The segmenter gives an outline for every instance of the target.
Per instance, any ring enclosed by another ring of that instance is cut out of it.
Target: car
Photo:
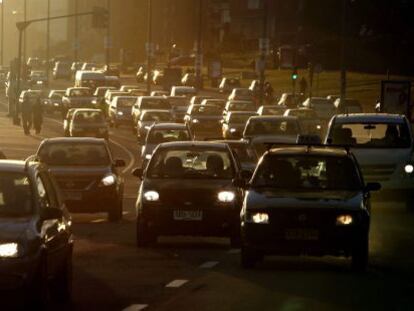
[[[220,83],[219,88],[219,92],[222,93],[229,93],[235,88],[240,88],[241,86],[240,79],[236,78],[231,78],[223,77]]]
[[[171,93],[167,91],[156,90],[158,91],[152,91],[150,95],[151,96],[167,96]]]
[[[332,117],[332,116],[336,114],[336,110],[331,100],[323,97],[309,97],[302,103],[302,107],[307,108],[314,109],[319,119],[323,120],[326,124]]]
[[[154,85],[163,85],[164,77],[164,73],[162,72],[163,71],[155,70],[153,74],[152,81]]]
[[[77,71],[82,69],[83,63],[84,62],[73,62],[71,66],[71,69],[72,77],[75,77]]]
[[[228,101],[253,101],[254,99],[254,95],[252,91],[247,88],[234,88],[228,97]]]
[[[290,116],[297,117],[299,121],[302,132],[302,134],[309,135],[317,135],[321,136],[324,130],[324,125],[318,117],[318,116],[314,110],[309,108],[298,108],[294,109],[287,109],[284,114],[284,116]]]
[[[235,111],[254,112],[256,112],[256,105],[252,101],[232,100],[231,101],[227,101],[227,102],[223,111],[223,116],[225,116],[229,113]]]
[[[138,70],[136,74],[136,79],[137,83],[140,83],[144,82],[144,77],[146,73],[146,70],[144,66],[140,66],[138,69]]]
[[[338,145],[347,145],[353,153],[360,164],[365,180],[369,182],[380,182],[382,185],[382,190],[378,193],[374,195],[373,199],[384,201],[395,201],[402,202],[408,210],[414,210],[414,202],[413,153],[414,148],[412,131],[410,123],[404,115],[388,114],[362,113],[360,114],[347,114],[337,115],[333,117],[329,125],[325,139],[325,144]]]
[[[153,124],[159,123],[172,122],[173,118],[171,114],[171,110],[149,109],[141,111],[140,117],[136,125],[137,136],[140,142],[144,142],[148,131]]]
[[[154,123],[149,129],[141,150],[142,166],[145,169],[146,165],[151,158],[152,154],[155,149],[159,144],[167,142],[182,141],[193,141],[193,136],[188,126],[184,124],[180,123]]]
[[[201,103],[202,106],[208,105],[212,105],[217,107],[223,112],[224,109],[226,105],[227,101],[224,99],[216,99],[212,98],[214,99],[204,99]]]
[[[238,111],[234,111],[226,114],[222,121],[222,135],[224,139],[237,139],[242,138],[244,129],[247,122],[250,117],[258,115],[256,113],[247,111],[248,112]]]
[[[292,256],[299,255],[323,256],[327,255],[352,257],[352,268],[359,271],[366,270],[369,253],[370,203],[370,192],[381,188],[379,183],[365,183],[357,161],[350,151],[342,147],[300,145],[296,146],[276,146],[265,152],[251,179],[246,186],[246,194],[241,213],[241,265],[245,268],[251,268],[266,255]]]
[[[341,100],[341,98],[337,98],[334,102],[333,105],[336,110],[337,115],[338,114],[345,113],[362,113],[363,111],[362,107],[359,101],[355,99],[350,99],[348,98],[344,100]]]
[[[133,89],[139,89],[138,85],[122,85],[119,90],[119,91],[124,92],[128,92]]]
[[[43,105],[44,111],[51,113],[57,112],[61,113],[63,108],[62,105],[62,98],[66,91],[64,90],[51,90],[46,98],[43,99]]]
[[[252,81],[249,87],[249,91],[250,89],[254,95],[254,96],[258,96],[260,91],[260,80],[252,80]],[[264,84],[265,86],[265,83]]]
[[[57,62],[56,62],[52,71],[52,75],[55,80],[60,79],[65,79],[69,80],[70,79],[72,75],[71,66],[70,64],[66,62],[59,61]]]
[[[119,78],[120,76],[120,70],[118,66],[112,65],[104,65],[101,71],[106,76],[114,76]]]
[[[256,167],[258,160],[258,156],[255,150],[249,145],[247,141],[239,140],[216,140],[212,142],[225,143],[230,147],[233,152],[236,159],[238,161],[242,171],[251,173],[248,176],[253,173]]]
[[[84,62],[82,65],[80,70],[83,71],[95,71],[95,69],[99,66],[96,63]]]
[[[334,95],[330,94],[332,95],[328,95],[327,94],[326,99],[330,100],[332,104],[333,104],[336,99],[340,98],[340,95]]]
[[[40,70],[44,69],[44,62],[41,58],[35,57],[29,57],[26,63],[27,66],[29,70]]]
[[[132,109],[132,116],[134,125],[136,126],[141,116],[142,111],[150,109],[154,110],[171,110],[171,106],[166,98],[162,96],[158,97],[144,96],[140,96],[137,101],[134,105]]]
[[[184,86],[192,87],[196,87],[196,77],[194,73],[186,73],[181,80],[181,84]]]
[[[197,90],[192,86],[173,86],[171,89],[170,97],[171,96],[184,96],[188,98],[191,98],[197,94]]]
[[[146,89],[142,89],[134,88],[135,89],[131,89],[128,91],[129,95],[134,96],[145,96],[147,95],[147,91]],[[164,96],[163,93],[162,95],[158,95],[160,96]],[[167,96],[169,93],[170,92],[167,92]]]
[[[87,87],[72,87],[67,89],[62,99],[62,106],[65,114],[69,109],[74,108],[95,108],[93,102],[95,98],[91,89]]]
[[[201,104],[204,99],[214,99],[214,97],[209,95],[196,95],[192,97],[190,101],[190,104],[198,105]]]
[[[134,96],[130,93],[131,92],[108,89],[105,94],[104,96],[105,102],[107,106],[108,107],[109,107],[114,97],[121,96]]]
[[[257,111],[257,114],[261,116],[272,115],[283,115],[287,108],[287,107],[280,105],[263,105],[259,107]]]
[[[103,113],[100,109],[82,109],[76,109],[73,113],[71,118],[69,122],[69,137],[94,137],[103,138],[107,140],[109,139],[109,133],[108,126]]]
[[[110,87],[114,87],[115,89],[119,89],[121,86],[121,81],[119,77],[117,76],[105,76],[104,79],[104,86]]]
[[[65,137],[69,137],[70,135],[70,124],[72,119],[73,113],[79,108],[70,108],[65,114],[63,118],[63,132]]]
[[[252,116],[247,122],[243,134],[243,140],[248,141],[251,146],[255,149],[259,157],[266,151],[266,145],[270,143],[296,143],[299,135],[302,133],[299,121],[297,117],[275,116]]]
[[[238,186],[242,173],[237,161],[228,145],[223,143],[203,142],[170,142],[160,144],[155,150],[148,164],[145,169],[139,168],[135,169],[133,174],[142,179],[136,203],[136,238],[137,246],[143,247],[155,244],[159,236],[170,235],[215,236],[230,237],[231,245],[237,247],[240,241],[240,208],[243,196],[241,188]]]
[[[104,212],[108,213],[108,221],[115,222],[122,220],[124,182],[122,176],[118,173],[118,168],[125,166],[125,162],[119,159],[115,160],[113,157],[108,144],[106,140],[98,138],[71,138],[59,137],[46,139],[41,142],[36,154],[40,161],[48,166],[51,173],[56,179],[59,186],[63,193],[66,205],[71,213],[95,213]]]
[[[131,126],[133,125],[132,110],[133,105],[138,101],[138,97],[134,96],[115,96],[112,100],[108,110],[108,118],[111,126],[117,127],[120,125],[126,125]]]
[[[28,78],[28,82],[31,87],[40,87],[40,88],[44,87],[48,87],[48,79],[47,75],[45,71],[38,70],[34,70],[32,71],[31,71]]]
[[[199,137],[200,136],[204,138],[209,137],[218,137],[221,132],[222,109],[214,105],[193,105],[189,107],[189,108],[184,118],[184,123],[188,126],[195,137]]]
[[[277,104],[277,105],[292,109],[293,108],[297,108],[302,101],[302,95],[298,94],[287,93],[283,93],[280,98]]]
[[[93,102],[93,104],[97,104],[101,102],[101,101],[105,99],[105,95],[108,90],[115,91],[116,91],[116,87],[110,86],[100,86],[102,87],[97,87],[93,95],[95,98]]]
[[[0,235],[1,239],[0,248],[0,268],[1,282],[0,289],[4,295],[2,300],[3,308],[10,310],[7,306],[7,298],[10,294],[11,309],[46,309],[48,293],[61,302],[67,302],[71,299],[72,275],[72,257],[74,240],[72,230],[72,222],[70,214],[67,210],[56,182],[49,172],[48,167],[38,162],[32,157],[25,161],[7,160],[0,160]],[[14,292],[18,298],[14,298]]]
[[[170,105],[172,110],[173,118],[174,116],[174,121],[180,123],[184,122],[184,117],[189,107],[190,103],[187,97],[181,96],[167,96],[166,98]]]

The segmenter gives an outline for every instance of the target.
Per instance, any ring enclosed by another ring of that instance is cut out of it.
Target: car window
[[[70,91],[70,96],[75,97],[80,97],[91,96],[91,91],[88,89],[74,89]]]
[[[194,115],[221,115],[223,110],[216,106],[199,106],[197,107],[193,107],[191,114]]]
[[[230,104],[229,110],[234,111],[255,111],[256,109],[255,105],[253,103],[249,102],[244,103],[242,102],[234,102]]]
[[[140,107],[140,109],[157,109],[164,110],[169,109],[171,108],[169,104],[169,103],[164,100],[142,100]]]
[[[189,149],[175,149],[161,150],[156,153],[150,163],[147,177],[155,178],[192,179],[232,179],[234,176],[234,168],[229,153],[226,151],[213,150],[202,148],[193,148]]]
[[[110,156],[107,149],[104,144],[90,143],[86,142],[78,143],[73,142],[65,143],[56,142],[56,143],[43,144],[38,154],[42,162],[52,166],[106,166],[110,165]]]
[[[164,142],[183,141],[187,141],[191,140],[190,133],[186,130],[182,129],[166,130],[168,129],[163,130],[159,129],[161,130],[151,130],[147,139],[147,142],[153,144],[159,144]]]
[[[39,196],[42,207],[43,208],[50,208],[52,207],[48,192],[47,193],[46,187],[41,177],[37,175],[36,180],[36,189]]]
[[[238,123],[242,124],[247,122],[250,117],[254,115],[249,115],[235,114],[231,114],[229,117],[229,122],[232,123]]]
[[[351,145],[358,148],[408,148],[411,144],[410,133],[408,127],[405,123],[362,123],[342,124],[336,123],[331,132],[332,144],[345,145]]]
[[[171,114],[168,112],[147,112],[142,115],[141,121],[159,121],[157,122],[164,121],[170,121],[171,119]]]
[[[250,135],[258,136],[261,135],[299,135],[299,128],[297,122],[293,120],[282,120],[284,119],[277,120],[273,119],[269,120],[257,119],[253,120],[251,118],[246,128],[245,135],[249,136]]]
[[[312,190],[336,190],[353,191],[362,189],[362,184],[355,164],[348,157],[330,157],[294,155],[285,156],[273,155],[267,155],[259,165],[252,182],[254,187],[266,187],[280,189],[287,189],[296,191],[305,189]]]
[[[101,111],[77,111],[74,116],[74,121],[77,123],[85,124],[92,123],[103,123],[104,119],[103,115]]]
[[[0,175],[0,216],[21,216],[29,214],[32,212],[32,193],[30,181],[29,177],[25,174],[17,173],[12,173],[2,172]]]
[[[136,103],[136,99],[134,98],[118,98],[117,103],[117,107],[120,108],[130,108]]]

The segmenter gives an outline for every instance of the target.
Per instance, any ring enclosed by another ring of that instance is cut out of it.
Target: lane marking
[[[199,266],[199,268],[205,269],[209,269],[214,267],[220,262],[216,261],[208,261],[204,263]]]
[[[231,249],[226,253],[231,254],[239,254],[240,253],[240,249]]]
[[[170,288],[178,288],[182,286],[183,285],[188,282],[188,280],[182,279],[176,279],[178,280],[174,280],[166,285],[165,287]]]
[[[138,311],[143,310],[149,306],[146,304],[134,304],[122,310],[125,311]]]
[[[106,219],[96,219],[91,221],[93,223],[101,223],[106,222]]]

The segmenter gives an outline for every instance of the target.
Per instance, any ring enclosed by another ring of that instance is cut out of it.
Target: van
[[[103,73],[94,71],[85,71],[79,70],[76,72],[75,81],[75,87],[88,87],[94,90],[98,87],[101,86],[105,86],[106,82],[105,76]]]

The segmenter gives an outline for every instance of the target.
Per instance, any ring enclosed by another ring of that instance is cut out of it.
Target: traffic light
[[[107,28],[109,25],[109,12],[106,8],[100,7],[94,7],[93,9],[92,22],[92,26],[95,28]]]
[[[298,78],[298,71],[296,67],[293,69],[292,75],[291,77],[293,81],[296,81]]]

